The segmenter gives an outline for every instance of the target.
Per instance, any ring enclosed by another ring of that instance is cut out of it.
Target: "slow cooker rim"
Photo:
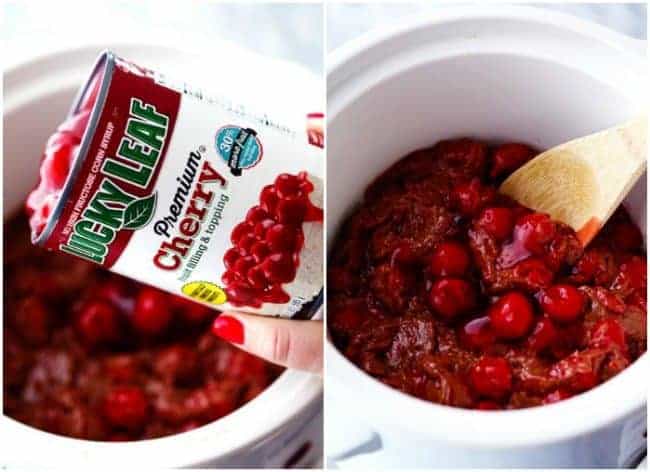
[[[376,398],[371,402],[364,402],[359,398],[355,404],[386,423],[404,429],[433,435],[432,428],[425,428],[426,420],[438,420],[456,415],[458,431],[440,430],[437,438],[453,443],[480,444],[496,448],[506,448],[518,445],[552,443],[596,429],[630,415],[638,414],[645,409],[645,390],[640,387],[635,399],[615,413],[604,415],[595,420],[578,424],[577,428],[529,435],[507,436],[508,431],[493,432],[493,423],[507,421],[512,426],[521,418],[539,420],[529,424],[548,424],[550,416],[556,417],[567,416],[568,407],[580,411],[594,395],[598,396],[604,387],[600,386],[566,401],[557,404],[519,410],[488,412],[469,410],[439,405],[410,396],[382,384],[354,365],[340,353],[328,338],[326,349],[329,385],[335,390],[353,396],[358,392],[373,391],[387,401],[392,400],[402,406],[412,406],[417,409],[406,416],[414,421],[395,421],[395,415],[389,414],[396,409],[373,409],[369,403],[376,404]],[[552,22],[549,18],[554,18],[553,26],[560,26],[578,34],[591,36],[605,46],[614,47],[622,53],[628,54],[621,44],[623,36],[604,27],[564,14],[528,7],[511,7],[491,6],[489,10],[484,8],[453,7],[442,9],[437,14],[410,23],[406,22],[394,27],[368,33],[332,53],[328,73],[328,93],[332,83],[335,90],[351,79],[340,70],[373,48],[395,41],[419,28],[433,27],[445,22],[480,19],[491,20],[503,18],[537,22],[546,24]],[[614,386],[623,385],[623,381],[633,375],[642,376],[649,359],[646,352],[629,368],[604,384],[610,389]],[[484,434],[469,434],[462,429],[463,424],[472,424],[472,431]],[[329,83],[329,79],[338,74],[344,77]],[[336,376],[337,369],[341,369],[345,372]],[[335,120],[337,113],[329,116],[330,120]],[[633,59],[641,61],[641,57],[634,55]],[[520,432],[515,428],[511,428],[511,433]],[[355,376],[364,380],[356,381]]]
[[[645,389],[639,381],[635,401],[611,414],[586,422],[576,422],[577,426],[573,429],[555,429],[547,432],[540,426],[551,424],[554,418],[565,418],[582,419],[574,413],[587,411],[584,404],[593,402],[604,404],[600,399],[593,400],[594,395],[601,396],[603,384],[612,389],[612,382],[617,386],[621,383],[621,376],[643,376],[649,362],[649,356],[646,352],[629,367],[615,377],[590,390],[558,403],[531,408],[497,411],[479,411],[436,404],[404,393],[383,384],[360,369],[341,354],[328,339],[326,350],[327,364],[346,371],[345,375],[328,377],[328,383],[334,396],[353,398],[360,392],[372,392],[373,402],[354,400],[354,405],[375,419],[380,419],[379,424],[395,427],[397,431],[408,431],[425,435],[454,444],[482,445],[497,448],[553,443],[577,436],[630,416],[638,414],[646,409]],[[530,434],[523,434],[521,426],[526,424],[540,425],[536,431]],[[392,405],[390,410],[371,408],[375,402]],[[392,415],[396,408],[403,412],[408,410],[411,414]],[[452,424],[456,427],[455,431],[446,427]],[[437,423],[438,428],[430,428]],[[406,418],[405,422],[397,419]],[[496,428],[495,422],[501,423]]]
[[[338,85],[337,81],[329,82],[346,63],[373,48],[388,42],[397,40],[402,36],[411,34],[417,30],[437,25],[456,21],[477,20],[490,20],[503,19],[530,22],[568,29],[572,32],[586,35],[610,47],[614,47],[623,54],[634,54],[635,59],[642,59],[640,51],[631,52],[625,46],[634,41],[645,43],[645,41],[631,38],[599,24],[568,14],[535,7],[520,5],[493,5],[489,7],[452,6],[441,8],[434,13],[415,18],[406,19],[390,27],[386,27],[369,31],[351,40],[344,45],[328,53],[327,80],[328,96],[331,83]]]

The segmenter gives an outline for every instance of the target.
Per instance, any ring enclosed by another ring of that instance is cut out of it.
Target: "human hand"
[[[284,319],[238,313],[224,313],[215,319],[212,328],[214,334],[229,342],[251,353],[276,364],[295,369],[318,373],[322,373],[323,355],[323,323],[319,321],[311,321]]]

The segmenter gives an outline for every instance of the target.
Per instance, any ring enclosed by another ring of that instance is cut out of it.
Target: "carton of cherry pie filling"
[[[312,113],[281,120],[209,94],[105,52],[99,59],[87,84],[81,90],[67,118],[48,140],[40,170],[40,183],[26,201],[34,244],[60,251],[100,264],[109,270],[220,309],[230,309],[283,317],[312,316],[308,304],[320,298],[323,282],[323,188],[322,115]]]

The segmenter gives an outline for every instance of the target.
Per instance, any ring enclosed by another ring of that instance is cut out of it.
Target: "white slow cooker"
[[[390,164],[415,149],[429,146],[442,139],[465,136],[494,141],[522,141],[543,149],[610,126],[647,111],[648,78],[644,44],[638,44],[603,27],[557,13],[529,8],[493,6],[441,9],[434,16],[364,36],[332,54],[328,75],[328,151],[327,232],[330,245],[347,213],[360,200],[365,186]],[[459,409],[426,402],[383,385],[357,369],[329,342],[326,347],[329,464],[340,467],[381,468],[619,467],[637,464],[646,450],[646,408],[648,385],[648,357],[647,353],[615,378],[592,390],[557,404],[523,410],[490,412]],[[646,180],[645,175],[626,199],[626,205],[645,234],[646,222]],[[329,429],[345,432],[336,422],[346,420],[355,434],[337,440]]]
[[[322,110],[321,81],[299,66],[259,56],[229,43],[212,42],[209,47],[228,59],[228,71],[238,70],[236,74],[224,73],[220,62],[169,46],[134,44],[99,44],[82,48],[54,51],[12,66],[4,75],[4,138],[3,161],[4,178],[3,213],[5,220],[21,208],[26,196],[36,182],[40,158],[45,141],[66,113],[78,88],[86,79],[95,60],[103,49],[109,48],[126,59],[210,88],[220,94],[250,103],[260,110],[268,108],[306,112]],[[97,442],[73,439],[43,432],[2,416],[2,448],[0,466],[63,466],[89,470],[108,464],[113,468],[238,467],[305,467],[320,464],[322,456],[322,378],[290,369],[284,373],[265,391],[252,401],[222,419],[192,431],[159,439],[120,443]],[[265,82],[259,80],[260,74],[264,74]]]

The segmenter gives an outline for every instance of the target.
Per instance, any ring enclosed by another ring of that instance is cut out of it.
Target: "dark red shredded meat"
[[[4,249],[4,414],[39,429],[62,435],[83,439],[121,441],[160,437],[193,429],[223,417],[255,397],[277,378],[281,369],[215,338],[210,332],[210,323],[217,313],[200,305],[106,272],[98,267],[64,254],[47,252],[31,245],[27,221],[19,217],[5,224]]]
[[[328,281],[328,326],[335,344],[352,362],[380,381],[402,391],[433,402],[465,408],[506,409],[529,407],[559,401],[588,390],[616,375],[646,351],[646,256],[641,233],[621,206],[592,243],[584,250],[572,229],[524,207],[496,192],[501,181],[537,153],[528,146],[514,143],[493,147],[472,139],[441,141],[431,148],[415,151],[389,168],[368,187],[363,202],[344,225],[330,254]]]

